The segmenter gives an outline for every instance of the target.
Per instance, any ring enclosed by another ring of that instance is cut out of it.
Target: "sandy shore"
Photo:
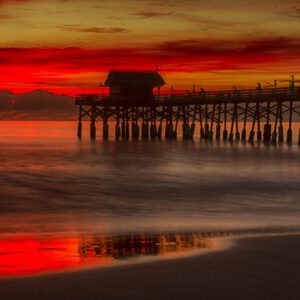
[[[239,238],[229,250],[209,253],[193,257],[189,257],[178,260],[157,261],[143,264],[126,265],[112,268],[87,270],[71,273],[65,273],[34,277],[0,280],[0,300],[26,299],[30,300],[105,299],[192,299],[300,299],[300,235],[287,235],[285,236],[267,236]]]

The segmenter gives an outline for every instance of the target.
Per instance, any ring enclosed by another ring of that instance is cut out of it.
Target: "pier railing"
[[[196,93],[190,92],[192,93],[184,92],[186,93],[167,94],[155,95],[153,99],[149,103],[156,105],[173,104],[175,105],[184,103],[193,104],[210,102],[210,104],[224,102],[231,103],[238,102],[257,102],[272,101],[279,98],[286,101],[292,98],[300,96],[300,88],[269,88],[260,90],[256,89],[230,90],[214,91],[204,91]],[[127,103],[144,106],[145,102],[146,101],[136,102],[136,99],[131,99],[127,97],[120,98],[120,102],[117,98],[115,99],[109,95],[101,94],[78,94],[76,97],[76,105],[114,105],[117,103],[123,105]]]

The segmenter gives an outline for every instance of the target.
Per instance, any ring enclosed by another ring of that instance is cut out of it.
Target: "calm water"
[[[76,237],[81,236],[123,235],[168,232],[190,232],[248,230],[252,228],[267,228],[285,226],[300,226],[300,149],[296,144],[292,146],[274,146],[234,144],[189,142],[103,142],[99,140],[92,142],[86,137],[79,141],[76,137],[76,122],[0,122],[0,234],[0,252],[8,246],[7,242],[14,235],[12,247],[18,248],[15,243],[20,241],[21,236],[27,236],[22,241],[35,241],[43,235],[55,235]]]

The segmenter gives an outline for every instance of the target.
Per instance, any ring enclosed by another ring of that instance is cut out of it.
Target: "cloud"
[[[260,52],[266,52],[270,51],[275,52],[280,51],[285,51],[285,50],[289,52],[293,51],[299,51],[300,49],[300,39],[294,38],[295,39],[291,38],[280,37],[276,38],[263,40],[251,41],[253,42],[244,48],[249,52],[255,53]]]
[[[199,57],[204,56],[219,57],[231,55],[233,56],[238,55],[242,55],[246,56],[253,55],[263,55],[267,54],[271,55],[284,54],[288,56],[292,53],[300,52],[300,39],[295,38],[275,37],[275,38],[252,40],[240,40],[236,41],[222,40],[197,39],[183,40],[165,42],[159,45],[158,44],[158,49],[162,52],[179,55],[181,56],[186,55]]]
[[[151,11],[138,11],[140,12],[136,12],[134,15],[144,18],[151,18],[165,16],[170,16],[174,14],[172,12],[162,13]]]
[[[1,5],[14,4],[20,4],[28,2],[32,2],[36,0],[0,0],[0,7]]]
[[[10,15],[6,14],[1,14],[0,12],[0,22],[2,20],[6,20],[14,18]]]
[[[276,72],[276,67],[287,70],[299,71],[300,59],[300,39],[291,39],[283,37],[270,39],[227,41],[221,40],[195,39],[171,41],[143,47],[129,48],[94,49],[72,48],[0,48],[0,81],[4,87],[13,86],[17,88],[25,86],[31,89],[37,88],[58,88],[64,90],[71,88],[89,88],[98,87],[99,77],[92,79],[91,74],[105,73],[110,69],[154,69],[158,67],[164,72],[170,73],[187,72],[208,72],[237,71],[241,72],[255,70],[266,70]]]
[[[0,48],[0,68],[31,68],[55,71],[66,70],[74,72],[93,71],[114,67],[131,66],[134,68],[141,66],[147,67],[154,66],[158,63],[167,68],[174,66],[180,66],[184,71],[190,64],[194,68],[203,69],[208,68],[212,70],[216,70],[225,65],[230,69],[236,69],[244,65],[249,66],[270,61],[287,60],[292,57],[300,58],[300,39],[291,39],[281,37],[271,39],[229,42],[229,41],[203,39],[170,41],[145,47],[131,48],[93,49],[71,48]]]
[[[295,18],[300,18],[300,8],[294,7],[288,12],[288,16]]]
[[[110,33],[108,34],[119,33],[125,33],[129,32],[129,30],[125,28],[115,27],[81,27],[80,25],[74,24],[70,24],[72,25],[67,25],[59,26],[58,28],[64,31],[71,31],[87,33],[92,33],[105,34]]]

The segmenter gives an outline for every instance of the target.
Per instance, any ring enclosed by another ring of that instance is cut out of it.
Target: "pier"
[[[293,78],[289,87],[283,87],[261,88],[260,84],[254,89],[211,91],[200,90],[178,94],[174,93],[153,95],[153,87],[159,88],[165,83],[157,72],[110,72],[105,85],[110,87],[110,94],[84,94],[76,95],[76,104],[79,108],[78,129],[78,137],[82,138],[82,121],[87,117],[90,121],[90,139],[96,139],[96,123],[99,119],[103,123],[102,130],[102,136],[104,140],[108,140],[110,130],[114,130],[115,139],[135,140],[140,138],[146,140],[150,139],[155,140],[165,139],[170,140],[177,139],[180,126],[183,140],[193,140],[197,130],[201,139],[211,141],[215,140],[252,142],[256,141],[275,144],[285,142],[289,144],[293,143],[293,122],[299,121],[300,111],[300,88],[296,86]],[[287,130],[284,130],[283,122],[288,122]],[[300,146],[300,129],[298,129],[298,143]],[[115,128],[109,128],[113,120]],[[251,129],[246,125],[251,123]]]

